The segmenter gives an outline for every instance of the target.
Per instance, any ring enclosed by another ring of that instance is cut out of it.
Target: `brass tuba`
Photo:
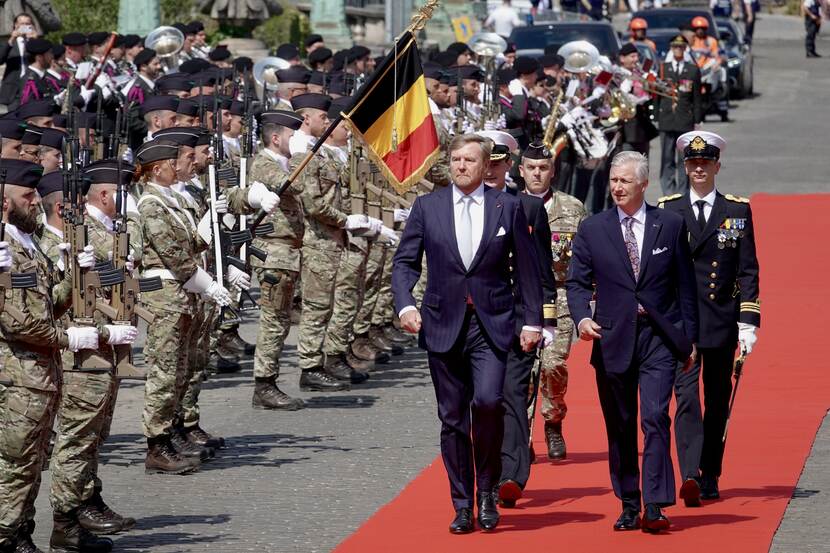
[[[145,39],[144,46],[155,51],[164,69],[165,73],[170,73],[177,69],[179,64],[178,55],[184,46],[185,38],[182,32],[174,27],[170,26],[160,26],[149,33]]]
[[[278,57],[266,57],[257,61],[253,67],[253,74],[257,96],[261,98],[265,101],[269,94],[276,93],[278,81],[276,74],[278,70],[288,69],[292,65],[287,61]]]
[[[467,44],[474,53],[478,56],[480,64],[483,68],[485,73],[485,86],[482,105],[482,111],[479,126],[483,130],[485,121],[497,121],[502,112],[499,103],[498,85],[496,75],[496,58],[507,49],[507,43],[499,34],[488,32],[481,32],[472,36]]]
[[[566,43],[560,47],[557,53],[564,58],[564,63],[563,68],[568,72],[577,74],[588,72],[597,65],[600,59],[600,54],[597,48],[589,42],[584,40],[578,40]]]

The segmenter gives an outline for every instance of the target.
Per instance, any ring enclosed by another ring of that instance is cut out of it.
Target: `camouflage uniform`
[[[354,323],[353,328],[354,334],[358,336],[367,334],[370,330],[374,311],[379,298],[381,286],[381,279],[382,275],[388,248],[376,244],[370,248],[365,271],[364,292],[361,305]]]
[[[546,198],[545,204],[551,229],[553,265],[557,294],[557,329],[554,344],[542,350],[542,358],[540,388],[542,399],[542,416],[547,423],[559,423],[564,419],[567,409],[565,398],[568,380],[567,363],[573,338],[573,325],[568,308],[565,289],[566,277],[571,258],[571,246],[573,238],[580,223],[587,215],[582,203],[574,197],[559,191],[552,191],[550,199]]]
[[[182,285],[196,273],[201,261],[201,252],[207,248],[199,236],[187,210],[180,206],[172,192],[148,183],[139,201],[144,241],[143,267],[145,276],[161,276],[163,289],[142,294],[142,303],[155,317],[154,324],[149,326],[144,355],[148,366],[143,417],[143,430],[146,437],[155,438],[169,433],[186,386],[193,335],[198,330],[194,324],[198,304],[196,295],[185,290]]]
[[[260,304],[260,319],[254,363],[254,378],[278,378],[280,369],[279,360],[291,323],[291,310],[296,281],[300,271],[304,229],[303,209],[300,200],[300,186],[297,180],[282,195],[278,209],[269,217],[275,229],[269,236],[255,238],[252,245],[268,253],[264,262],[252,256],[251,264],[255,271],[261,289]],[[268,150],[263,150],[256,155],[251,165],[248,178],[249,183],[260,182],[275,193],[287,176],[287,172],[283,169],[281,156]]]
[[[322,369],[325,362],[322,349],[327,327],[332,314],[334,289],[338,269],[342,260],[347,240],[345,228],[347,214],[342,210],[340,173],[337,164],[332,157],[332,153],[323,148],[312,159],[298,179],[306,224],[303,241],[301,277],[302,308],[300,320],[298,345],[299,365],[302,370]],[[304,155],[297,153],[290,158],[292,169],[300,162]]]
[[[377,327],[384,327],[392,324],[395,316],[394,309],[394,303],[391,284],[391,277],[394,252],[387,246],[382,246],[386,251],[383,257],[383,262],[381,266],[381,273],[379,279],[378,296],[372,314],[372,318],[371,325]]]
[[[4,379],[11,381],[10,385],[0,384],[0,400],[2,404],[0,423],[0,547],[11,543],[30,521],[34,520],[36,498],[57,403],[60,384],[60,349],[68,346],[67,334],[57,326],[56,319],[71,303],[71,280],[66,278],[59,283],[54,282],[55,269],[50,261],[37,249],[29,251],[9,235],[7,226],[7,239],[12,259],[11,272],[37,272],[37,288],[12,290],[7,292],[6,305],[17,307],[24,315],[24,322],[18,322],[5,311],[0,314],[0,360]]]

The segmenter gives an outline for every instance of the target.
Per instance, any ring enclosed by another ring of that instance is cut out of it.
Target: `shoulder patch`
[[[683,197],[683,194],[677,193],[678,194],[674,194],[658,198],[657,202],[660,203],[664,203],[668,201],[672,201],[680,198]]]
[[[731,194],[725,194],[725,199],[733,202],[740,203],[747,203],[747,205],[750,201],[749,198],[739,196],[735,196]]]

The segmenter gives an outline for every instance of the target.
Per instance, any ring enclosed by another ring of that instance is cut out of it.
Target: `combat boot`
[[[390,324],[383,328],[383,333],[388,340],[403,347],[408,346],[412,344],[412,335],[408,335],[402,332]]]
[[[369,334],[365,333],[357,336],[351,346],[352,352],[357,358],[367,361],[373,361],[377,364],[384,364],[389,362],[391,358],[389,354],[376,347],[369,338]]]
[[[324,371],[322,367],[314,369],[301,371],[300,388],[303,391],[321,391],[325,392],[336,391],[346,391],[350,390],[350,384],[339,380],[331,376]]]
[[[231,373],[238,372],[241,368],[237,354],[232,350],[224,346],[218,342],[216,348],[211,352],[209,360],[209,370],[218,373]]]
[[[20,527],[17,536],[15,536],[16,542],[11,542],[4,546],[0,546],[0,553],[43,553],[33,542],[31,537],[34,531],[34,521],[30,521]]]
[[[107,517],[96,508],[91,502],[87,502],[78,508],[76,512],[77,516],[77,520],[81,527],[96,534],[114,534],[122,530],[122,525],[112,517]]]
[[[165,435],[154,438],[148,438],[148,452],[145,461],[145,472],[149,474],[159,473],[166,474],[185,474],[197,470],[199,466],[198,459],[192,461],[185,458],[178,454],[171,444],[168,436]]]
[[[204,462],[215,456],[215,451],[211,448],[203,447],[188,441],[184,435],[183,431],[177,427],[171,428],[170,442],[174,449],[183,457],[188,459],[192,458]]]
[[[354,384],[358,384],[363,382],[370,377],[367,373],[356,371],[346,363],[344,354],[337,354],[339,355],[326,356],[324,371],[331,376],[339,380],[349,381]]]
[[[561,422],[557,423],[545,422],[545,437],[548,450],[548,458],[552,460],[564,460],[566,457],[566,446],[562,432],[562,426]]]
[[[354,355],[352,351],[351,347],[349,347],[345,355],[345,360],[348,365],[353,369],[357,371],[369,373],[374,367],[374,362],[361,359]]]
[[[268,378],[256,378],[252,401],[252,407],[261,409],[278,410],[295,411],[305,407],[303,400],[298,398],[293,398],[282,392],[276,384],[276,377]]]
[[[238,333],[238,327],[226,330],[222,330],[219,332],[218,341],[223,347],[239,355],[252,356],[255,352],[256,346],[244,340]]]
[[[224,438],[218,436],[214,436],[204,430],[197,424],[197,425],[184,428],[186,439],[190,442],[200,446],[214,449],[214,450],[223,448],[225,444]]]
[[[135,518],[123,516],[112,509],[104,501],[101,493],[101,489],[96,487],[93,495],[91,499],[92,503],[101,514],[118,522],[121,524],[121,531],[131,530],[135,526],[136,522]]]
[[[79,525],[75,511],[67,513],[61,513],[55,512],[53,516],[53,529],[50,539],[50,553],[108,553],[112,550],[113,544],[112,540],[96,536]]]
[[[392,355],[395,356],[403,354],[404,350],[400,345],[394,343],[387,339],[381,327],[379,326],[372,326],[369,333],[370,340],[375,347]]]

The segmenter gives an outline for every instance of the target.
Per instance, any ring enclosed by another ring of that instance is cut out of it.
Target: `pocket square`
[[[498,231],[496,236],[498,237],[500,236],[504,236],[506,233],[506,229],[505,231],[504,227],[500,227]]]
[[[668,249],[668,247],[661,247],[663,248],[659,248],[653,249],[652,254],[653,255],[658,255],[667,251]]]

